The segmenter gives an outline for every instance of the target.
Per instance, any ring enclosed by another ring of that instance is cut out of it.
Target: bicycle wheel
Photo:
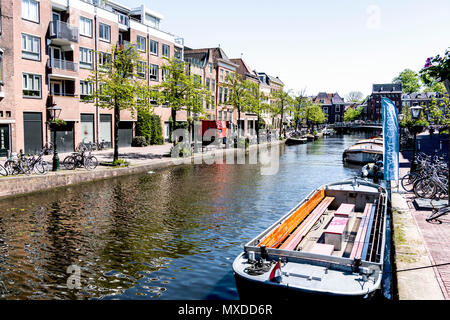
[[[91,168],[89,169],[95,169],[98,165],[98,161],[96,157],[94,156],[90,156],[88,157],[90,161],[90,163],[89,161]]]
[[[426,179],[421,179],[415,182],[413,189],[414,193],[417,197],[431,199],[435,196],[437,189],[437,187],[434,181]]]
[[[414,183],[419,179],[419,175],[418,174],[414,172],[411,172],[407,174],[401,179],[401,184],[404,190],[408,192],[409,192],[413,191]]]
[[[18,174],[19,172],[17,169],[16,162],[13,160],[7,160],[5,163],[4,167],[8,172],[8,174],[13,175]]]
[[[68,170],[74,170],[76,165],[76,161],[74,157],[70,155],[63,160],[63,166]]]
[[[441,216],[448,214],[449,214],[450,210],[450,207],[445,207],[438,210],[433,210],[431,214],[427,216],[426,221],[429,222],[436,219]]]
[[[30,175],[32,172],[32,167],[29,166],[28,163],[24,162],[20,162],[18,165],[19,168],[21,173],[25,174],[26,175]]]
[[[45,174],[48,172],[47,163],[44,161],[40,161],[34,164],[34,170],[36,173],[44,175]]]
[[[9,175],[8,174],[8,172],[5,167],[0,164],[0,175],[5,176]]]

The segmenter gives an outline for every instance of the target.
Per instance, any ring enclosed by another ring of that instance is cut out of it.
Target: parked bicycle
[[[19,153],[17,156],[11,155],[9,159],[7,159],[3,167],[7,170],[8,174],[14,175],[21,174],[29,175],[32,173],[30,167],[22,150],[21,149]]]
[[[98,164],[98,160],[95,156],[91,155],[91,150],[85,144],[81,143],[79,147],[77,152],[75,152],[68,156],[63,160],[63,166],[68,170],[74,170],[75,168],[82,167],[86,168],[88,170],[92,170],[96,168]]]
[[[48,150],[44,147],[41,152],[37,155],[39,156],[34,155],[27,157],[29,158],[24,158],[30,168],[32,172],[36,172],[36,173],[44,175],[48,172],[48,163],[43,159],[43,155],[48,153]]]
[[[430,202],[431,206],[433,207],[432,212],[432,213],[427,216],[426,221],[428,222],[432,222],[436,221],[440,223],[442,222],[437,218],[450,214],[450,206],[446,206],[441,208],[435,208],[431,200]]]

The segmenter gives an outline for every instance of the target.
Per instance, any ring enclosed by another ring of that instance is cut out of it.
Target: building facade
[[[183,57],[183,41],[171,34],[158,29],[163,17],[143,6],[136,8],[129,8],[114,1],[88,0],[24,0],[14,1],[0,0],[2,31],[0,38],[1,79],[0,92],[0,133],[8,143],[1,146],[1,153],[16,152],[22,149],[26,152],[35,152],[40,150],[45,143],[52,141],[52,133],[47,124],[50,116],[46,108],[56,105],[62,109],[59,118],[67,123],[56,131],[56,139],[59,152],[72,151],[81,142],[103,142],[112,147],[114,124],[113,110],[97,108],[94,101],[87,103],[80,101],[83,97],[91,94],[94,88],[98,88],[99,84],[87,81],[93,70],[101,71],[110,62],[112,46],[135,44],[140,55],[141,77],[151,85],[160,83],[163,76],[161,66],[165,62],[164,57]],[[121,111],[119,127],[119,146],[130,146],[134,133],[135,119],[130,111]],[[160,115],[163,126],[168,124],[171,109],[155,105],[155,113]]]
[[[317,96],[313,97],[312,98],[313,103],[321,105],[323,111],[327,117],[327,124],[331,124],[344,121],[345,105],[346,105],[341,96],[337,93],[333,93],[319,92]]]
[[[273,93],[277,91],[282,91],[284,88],[284,84],[278,77],[274,77],[264,72],[257,72],[260,82],[260,91],[266,95],[268,103],[270,107],[275,106],[276,102],[272,97]],[[273,129],[279,129],[281,126],[281,115],[274,115],[268,112],[266,116],[270,117],[270,123],[268,126]],[[268,91],[268,96],[267,94]]]
[[[399,114],[402,110],[402,84],[373,84],[373,88],[372,93],[367,100],[366,115],[365,114],[366,120],[378,122],[382,120],[381,102],[381,98],[384,97],[392,100],[395,105]]]

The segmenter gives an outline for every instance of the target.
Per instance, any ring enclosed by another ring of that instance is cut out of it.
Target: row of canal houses
[[[266,95],[275,90],[283,90],[284,83],[279,79],[252,69],[241,59],[230,59],[220,47],[195,49],[184,46],[184,39],[159,28],[164,16],[142,5],[134,9],[113,0],[0,0],[0,157],[12,152],[17,152],[21,149],[28,153],[39,151],[45,143],[52,141],[55,133],[59,152],[73,151],[80,142],[105,142],[106,146],[112,147],[114,124],[113,111],[96,107],[94,103],[86,103],[79,101],[84,95],[89,95],[98,84],[85,81],[93,70],[100,70],[111,58],[112,47],[117,44],[124,45],[135,43],[142,60],[140,64],[145,67],[142,75],[151,86],[161,83],[164,76],[162,66],[168,57],[188,61],[191,72],[200,76],[203,84],[210,88],[215,103],[206,106],[208,120],[227,121],[227,126],[233,130],[237,127],[237,113],[229,103],[230,92],[227,75],[238,72],[247,79],[260,84],[260,88]],[[130,146],[135,133],[136,119],[130,111],[121,111],[118,133],[120,146]],[[165,140],[169,137],[170,106],[154,105],[154,112],[160,116]],[[54,132],[47,126],[50,118],[49,108],[56,105],[62,109],[58,117],[67,123]],[[246,132],[256,126],[256,114],[242,113],[240,119]],[[264,118],[267,125],[277,128],[281,121],[265,113]],[[187,121],[187,116],[183,110],[177,113],[177,121]]]

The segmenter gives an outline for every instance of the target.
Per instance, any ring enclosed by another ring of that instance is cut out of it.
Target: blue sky
[[[313,1],[277,0],[229,0],[225,1],[199,0],[184,1],[180,0],[117,0],[131,7],[143,4],[165,16],[160,28],[183,37],[187,46],[195,48],[221,46],[230,58],[239,58],[243,53],[243,58],[253,69],[266,72],[281,79],[287,88],[296,92],[305,88],[308,94],[316,94],[320,91],[337,92],[344,97],[349,91],[362,91],[365,95],[370,94],[373,83],[389,83],[402,69],[409,68],[418,71],[424,64],[427,57],[438,54],[443,54],[450,45],[450,0],[416,1],[412,0],[378,1],[354,0],[317,0]]]

